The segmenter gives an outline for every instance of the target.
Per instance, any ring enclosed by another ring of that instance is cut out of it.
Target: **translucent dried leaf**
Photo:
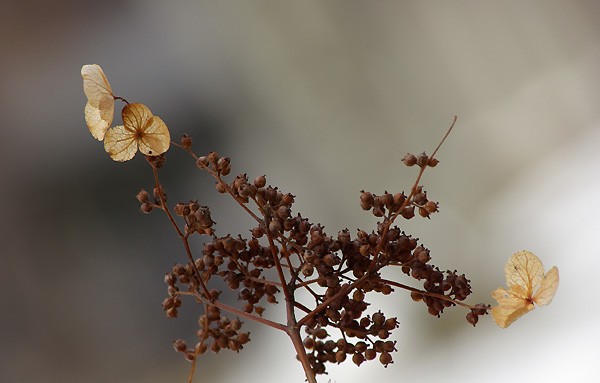
[[[97,139],[101,141],[103,140],[106,132],[112,123],[114,112],[114,95],[106,77],[101,68],[95,64],[90,65],[84,65],[81,70],[83,81],[84,92],[87,97],[88,101],[85,107],[85,117],[86,123],[92,135]]]
[[[505,267],[506,281],[509,290],[499,288],[492,292],[492,297],[500,304],[492,308],[491,313],[498,326],[505,328],[526,313],[534,309],[534,304],[541,305],[546,305],[550,303],[556,292],[559,281],[558,268],[552,267],[545,275],[543,266],[539,258],[529,251],[520,251],[510,257]]]
[[[149,109],[143,104],[136,103],[126,105],[122,111],[123,126],[117,126],[107,131],[104,142],[105,149],[114,161],[126,161],[133,158],[138,149],[145,155],[154,156],[162,154],[168,150],[170,143],[170,135],[166,124],[158,117],[153,115]]]

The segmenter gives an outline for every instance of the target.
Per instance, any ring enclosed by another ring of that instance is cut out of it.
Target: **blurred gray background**
[[[600,163],[600,3],[596,1],[146,1],[4,1],[0,3],[0,21],[1,237],[0,382],[184,382],[190,365],[171,349],[171,340],[181,337],[193,342],[199,308],[185,303],[179,320],[167,320],[159,305],[166,294],[163,276],[173,263],[185,260],[181,245],[162,214],[142,215],[134,194],[152,186],[151,171],[140,156],[125,164],[112,162],[84,125],[81,65],[101,64],[116,94],[147,105],[168,124],[174,139],[186,132],[194,136],[197,153],[216,150],[233,158],[234,173],[267,174],[269,182],[297,195],[296,209],[334,233],[343,228],[371,230],[376,220],[359,208],[359,191],[407,190],[416,174],[399,163],[405,152],[432,151],[456,114],[459,123],[438,155],[441,163],[423,177],[430,197],[441,203],[441,212],[428,221],[416,219],[401,225],[431,249],[434,265],[467,273],[475,291],[470,302],[492,302],[489,292],[504,284],[503,267],[511,253],[525,248],[537,254],[547,267],[558,265],[562,282],[552,305],[537,309],[503,331],[487,315],[475,329],[466,323],[463,308],[449,309],[441,320],[430,316],[403,291],[373,305],[399,317],[395,363],[385,369],[375,361],[358,368],[349,362],[330,369],[323,382],[399,381],[552,382],[591,380],[600,356],[597,297],[594,288],[600,265],[599,223]],[[304,382],[304,378],[287,337],[272,330],[250,325],[253,341],[238,355],[226,352],[204,357],[198,364],[197,382]],[[246,232],[251,222],[226,198],[214,194],[212,183],[184,154],[172,149],[163,175],[171,203],[194,198],[212,206],[219,234]]]

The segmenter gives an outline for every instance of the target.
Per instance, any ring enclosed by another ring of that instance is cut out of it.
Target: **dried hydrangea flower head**
[[[136,103],[125,105],[122,111],[122,117],[124,125],[114,127],[106,132],[104,144],[106,152],[116,161],[126,161],[132,159],[138,150],[146,155],[153,156],[160,155],[168,150],[170,143],[170,135],[166,124],[158,117],[153,115],[148,107],[142,104]]]
[[[559,274],[555,265],[546,274],[539,258],[532,253],[524,250],[513,254],[509,259],[505,267],[506,280],[508,289],[499,288],[492,292],[492,297],[500,304],[492,308],[491,314],[499,327],[506,328],[521,316],[534,309],[534,304],[542,306],[550,304],[559,285]]]
[[[91,133],[97,140],[102,141],[113,120],[114,110],[114,97],[112,90],[108,81],[100,66],[94,64],[90,65],[84,65],[81,70],[83,81],[84,92],[88,100],[85,109],[85,117],[86,123]]]
[[[159,117],[153,115],[148,107],[140,103],[130,104],[124,99],[114,95],[106,77],[100,66],[96,64],[82,66],[81,72],[83,79],[84,92],[88,99],[85,109],[85,119],[89,129],[93,136],[100,141],[104,140],[104,148],[114,161],[126,161],[132,159],[138,150],[147,156],[157,156],[166,152],[170,145],[170,134],[166,125]],[[116,99],[122,100],[127,104],[122,110],[123,125],[110,128],[114,114],[114,103]]]

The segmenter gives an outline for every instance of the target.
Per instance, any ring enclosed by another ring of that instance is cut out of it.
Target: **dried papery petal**
[[[170,135],[167,126],[159,117],[152,115],[151,111],[144,105],[136,103],[127,105],[123,108],[122,115],[124,125],[115,127],[106,132],[105,141],[105,149],[114,161],[126,161],[133,158],[138,149],[144,154],[150,156],[157,156],[167,151],[170,144]]]
[[[95,64],[90,65],[84,65],[81,70],[83,81],[84,92],[88,100],[85,109],[85,115],[86,123],[92,135],[101,142],[104,138],[106,133],[112,122],[114,114],[114,95],[106,77],[101,68]]]
[[[517,319],[529,311],[534,310],[534,303],[538,305],[546,305],[551,302],[556,292],[559,281],[558,269],[554,266],[545,275],[543,266],[539,258],[530,252],[526,251],[521,251],[512,255],[509,259],[505,267],[506,281],[509,289],[498,288],[492,293],[492,297],[500,304],[492,308],[491,312],[492,316],[498,325],[503,328],[507,327]]]

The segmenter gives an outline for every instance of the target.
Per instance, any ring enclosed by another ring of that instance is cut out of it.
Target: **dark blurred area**
[[[507,381],[490,373],[509,365],[516,376],[560,382],[567,377],[589,378],[600,350],[589,341],[600,332],[593,323],[600,311],[583,300],[600,255],[596,242],[598,202],[600,59],[600,4],[595,1],[377,1],[191,1],[169,2],[147,1],[9,1],[0,2],[0,41],[1,219],[2,318],[0,322],[0,382],[184,382],[190,365],[171,349],[171,341],[182,337],[192,344],[200,308],[186,301],[179,320],[168,320],[159,305],[167,294],[163,274],[185,257],[179,240],[162,214],[142,215],[135,197],[140,188],[152,189],[152,172],[140,155],[125,164],[112,162],[84,125],[81,65],[101,64],[116,94],[147,105],[168,124],[173,140],[189,132],[197,154],[214,150],[232,157],[234,173],[267,174],[268,181],[297,196],[296,209],[324,224],[331,235],[346,227],[371,229],[376,221],[358,207],[358,191],[365,188],[377,193],[407,189],[414,181],[414,172],[399,163],[406,152],[432,151],[456,114],[460,122],[438,156],[442,162],[424,181],[441,205],[440,215],[427,222],[411,222],[407,229],[426,242],[441,269],[459,268],[474,282],[474,300],[492,303],[488,293],[503,283],[502,267],[510,254],[526,246],[563,274],[555,303],[501,333],[489,319],[472,330],[458,308],[441,319],[433,318],[401,292],[390,302],[374,302],[374,308],[385,307],[399,317],[399,352],[394,365],[385,369],[375,363],[360,369],[350,364],[332,368],[332,381],[349,382],[375,376],[383,382],[418,377],[422,382],[438,381],[446,368],[455,368],[457,381]],[[250,325],[253,341],[239,354],[206,355],[198,364],[197,382],[305,381],[284,334]],[[250,221],[234,204],[214,192],[213,184],[182,152],[170,150],[163,178],[171,204],[196,198],[211,207],[220,235],[246,233]],[[580,261],[589,265],[581,276]]]

